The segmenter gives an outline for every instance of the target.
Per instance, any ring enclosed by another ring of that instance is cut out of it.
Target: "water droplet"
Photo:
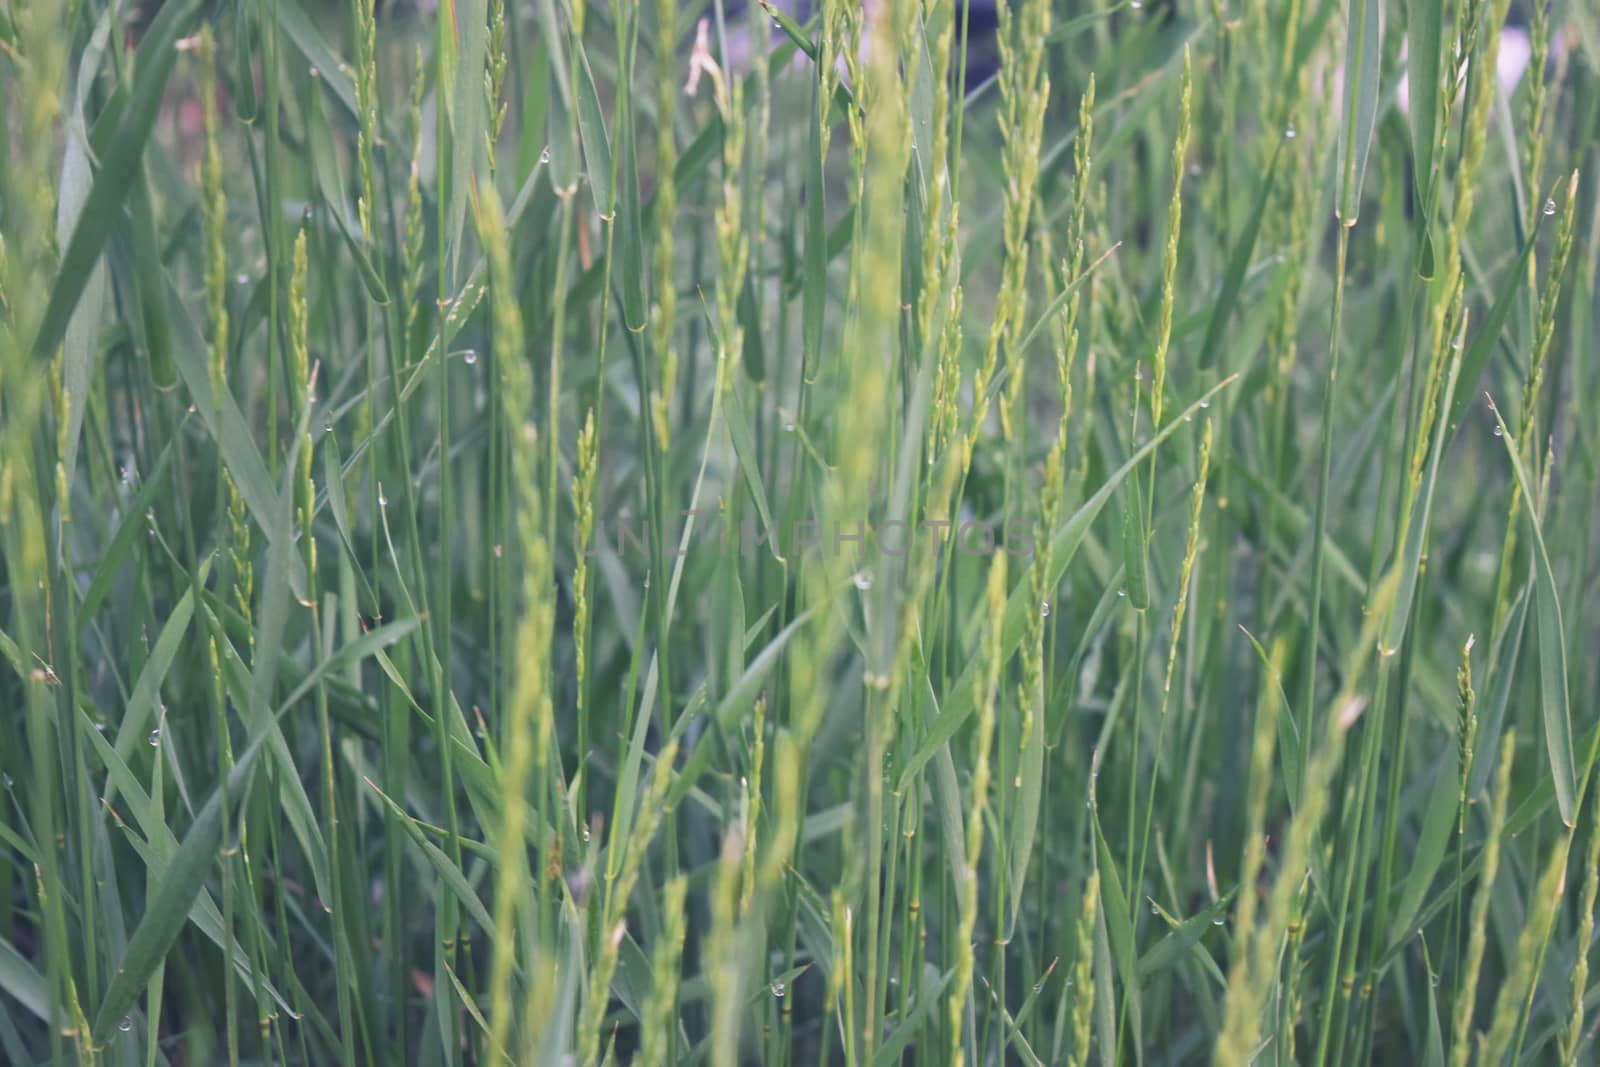
[[[787,990],[786,983],[781,979],[775,979],[771,984],[771,990],[774,997],[780,999],[786,996]]]
[[[789,433],[795,432],[796,427],[794,422],[785,422],[783,425],[784,432]]]
[[[1151,914],[1159,916],[1160,912],[1159,906],[1154,903],[1152,903],[1150,907]]]
[[[1198,406],[1202,409],[1208,409],[1210,406],[1210,400],[1202,400]]]
[[[1294,139],[1297,135],[1297,130],[1293,122],[1288,124],[1285,130],[1284,136],[1289,139]]]
[[[378,496],[378,502],[380,507],[386,507],[387,502],[386,497],[380,489]]]
[[[1503,437],[1503,432],[1500,426],[1497,424],[1493,430],[1493,435],[1497,437]]]
[[[1552,199],[1547,199],[1544,204],[1543,209],[1543,214],[1547,216],[1551,216],[1555,214],[1556,210],[1556,202]]]
[[[872,586],[873,582],[873,576],[870,571],[864,570],[854,575],[852,581],[856,588],[863,591],[869,590]]]
[[[585,824],[580,827],[581,833],[581,839],[585,842],[589,842],[591,839],[591,833],[589,825]]]
[[[1041,617],[1048,618],[1051,610],[1049,602],[1047,601],[1041,603]]]
[[[1116,595],[1120,598],[1126,597],[1126,589],[1119,589]]]
[[[1224,925],[1225,921],[1224,917],[1219,915],[1212,920],[1212,926],[1220,926]]]
[[[542,165],[548,165],[551,160],[551,155],[549,146],[545,146],[541,152],[539,159],[539,163]]]
[[[1452,339],[1451,344],[1452,349],[1457,350],[1461,350],[1463,343],[1462,338],[1458,335]]]
[[[118,1023],[118,1030],[125,1033],[132,1031],[133,1023],[131,1016],[124,1016]]]
[[[332,417],[328,416],[324,421],[323,430],[325,434],[333,432],[334,426]]]
[[[1044,985],[1042,981],[1033,984],[1032,991],[1035,994],[1041,993]]]
[[[250,277],[246,274],[242,272],[236,275],[236,284],[242,286],[247,285]]]
[[[120,473],[120,480],[124,486],[130,485],[133,479],[133,475],[131,467],[127,466],[122,466]]]
[[[148,742],[151,747],[159,747],[160,741],[160,730],[156,729],[151,731],[148,736]]]
[[[1434,987],[1438,987],[1440,983],[1440,977],[1438,973],[1434,972],[1430,972],[1430,984]]]
[[[468,349],[463,353],[463,357],[466,364],[473,365],[477,362],[478,356],[475,349]]]
[[[12,788],[14,785],[14,778],[9,773],[5,773],[3,777],[4,786],[8,789]]]
[[[103,722],[95,722],[95,730],[103,735],[107,725]]]
[[[1130,8],[1136,12],[1141,10],[1143,6],[1141,0],[1130,0]]]

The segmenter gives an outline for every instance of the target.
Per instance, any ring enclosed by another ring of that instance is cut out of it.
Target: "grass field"
[[[801,11],[681,0],[349,0],[0,0],[0,941],[0,1063],[17,1064],[1129,1065],[1578,1064],[1600,1063],[1600,981],[1590,978],[1600,864],[1600,348],[1600,8],[1506,0],[1004,0],[992,36],[960,0],[823,0]]]

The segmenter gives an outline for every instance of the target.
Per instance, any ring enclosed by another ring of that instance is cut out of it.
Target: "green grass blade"
[[[1340,173],[1338,217],[1346,228],[1355,225],[1359,215],[1363,182],[1376,124],[1378,107],[1384,9],[1383,0],[1348,0],[1344,76],[1343,121],[1340,142]]]
[[[1276,147],[1254,195],[1255,208],[1232,250],[1219,294],[1208,321],[1197,364],[1203,371],[1211,366],[1220,352],[1225,331],[1239,300],[1264,220],[1274,199],[1273,194],[1283,150],[1281,140]]]
[[[1512,308],[1518,303],[1526,283],[1527,265],[1537,241],[1535,233],[1527,239],[1514,266],[1506,271],[1504,283],[1489,313],[1462,358],[1458,390],[1453,403],[1441,409],[1449,412],[1447,422],[1453,433],[1458,431],[1467,405],[1472,397],[1478,395],[1479,382],[1499,342],[1501,333]]]
[[[37,1019],[46,1022],[50,1020],[49,995],[44,977],[34,970],[25,957],[6,939],[0,939],[0,990],[12,998]]]
[[[1578,778],[1574,763],[1565,648],[1566,637],[1559,598],[1540,519],[1535,510],[1536,497],[1519,457],[1519,450],[1491,398],[1489,402],[1525,503],[1525,510],[1533,536],[1535,581],[1534,607],[1539,640],[1540,688],[1545,737],[1553,784],[1562,820],[1569,827],[1574,826]],[[1583,771],[1586,780],[1590,769],[1586,766]]]
[[[1446,760],[1441,763],[1430,790],[1417,838],[1408,855],[1409,872],[1400,889],[1400,900],[1386,936],[1392,941],[1403,941],[1408,931],[1414,931],[1413,924],[1454,834],[1459,797],[1459,782],[1452,772],[1454,761]]]
[[[1214,396],[1238,379],[1231,376],[1211,388],[1131,455],[1073,515],[1051,537],[1048,547],[1050,558],[1047,585],[1056,585],[1081,544],[1093,521],[1122,484],[1154,449],[1183,426],[1186,418],[1208,405]],[[899,788],[906,789],[912,777],[956,731],[974,710],[974,685],[980,665],[971,662],[951,687],[949,697],[928,732],[904,766],[899,777]],[[1021,640],[1025,614],[1040,611],[1026,586],[1020,584],[1008,599],[1001,645],[1002,657],[1010,656]]]
[[[119,219],[123,204],[137,176],[145,145],[154,126],[167,81],[177,57],[177,41],[191,31],[202,8],[201,0],[169,0],[158,12],[142,42],[133,85],[105,150],[99,153],[99,167],[63,253],[46,309],[32,344],[33,353],[40,358],[50,355],[61,341],[108,238]]]
[[[162,875],[94,1016],[91,1033],[96,1044],[103,1044],[134,1003],[188,921],[188,914],[214,864],[222,838],[221,801],[223,788],[230,797],[243,796],[267,733],[261,731],[240,753],[225,785],[214,790],[193,821]]]

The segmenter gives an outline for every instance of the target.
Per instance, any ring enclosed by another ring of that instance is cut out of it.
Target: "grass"
[[[1473,0],[1002,4],[993,48],[962,3],[828,0],[808,12],[696,2],[446,0],[441,6],[0,1],[0,438],[0,1060],[7,1063],[1274,1064],[1590,1064],[1600,1055],[1589,963],[1599,893],[1600,443],[1594,311],[1600,304],[1600,20],[1588,6]],[[1496,79],[1507,15],[1526,29],[1532,62],[1514,86]]]

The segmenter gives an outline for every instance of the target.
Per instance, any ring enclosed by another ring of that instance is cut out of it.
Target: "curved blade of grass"
[[[236,18],[235,31],[232,35],[234,44],[233,69],[229,73],[229,91],[234,101],[234,115],[245,124],[254,124],[260,112],[260,102],[257,96],[253,71],[253,56],[260,45],[255,19],[255,5],[241,1],[236,4]]]
[[[1123,981],[1125,995],[1131,996],[1137,971],[1134,953],[1134,927],[1116,863],[1102,829],[1097,804],[1092,811],[1092,819],[1097,867],[1100,873],[1104,890],[1099,897],[1105,911],[1111,945],[1116,964]]]
[[[933,760],[933,776],[931,788],[935,809],[938,815],[945,855],[952,879],[958,884],[967,868],[967,854],[962,799],[959,780],[948,743],[940,745]],[[928,710],[937,720],[939,705],[928,673],[924,669],[921,673],[923,680],[922,690]],[[919,666],[925,664],[919,643],[916,647]]]
[[[79,302],[66,327],[63,352],[62,387],[66,394],[67,424],[61,461],[65,480],[64,492],[69,493],[75,472],[80,435],[99,348],[101,322],[108,293],[108,273],[104,258],[96,256]],[[88,136],[82,113],[83,102],[101,60],[109,27],[108,17],[102,14],[91,41],[80,60],[73,114],[69,123],[60,174],[57,213],[57,241],[65,243],[76,228],[93,187]]]
[[[93,1017],[92,1036],[97,1046],[106,1043],[119,1021],[131,1008],[188,921],[189,912],[212,867],[222,840],[222,787],[233,797],[243,795],[268,732],[259,730],[238,757],[225,785],[214,790],[193,821],[176,853],[162,874],[156,891],[147,902],[144,913],[129,942],[128,947]],[[282,710],[270,720],[275,723]]]
[[[177,41],[192,29],[202,7],[201,0],[169,0],[160,9],[141,42],[132,87],[105,152],[100,153],[100,166],[64,251],[41,323],[32,343],[36,357],[49,357],[63,338],[70,319],[92,276],[92,269],[121,213],[121,208],[136,179],[146,142],[153,128],[165,87],[177,56]]]
[[[146,795],[142,785],[123,759],[97,729],[87,715],[79,713],[80,732],[106,768],[108,784],[115,784],[147,840],[143,840],[128,826],[125,840],[138,854],[155,882],[180,844],[165,822],[165,814],[155,795]],[[233,936],[226,932],[224,917],[208,890],[202,887],[187,916],[195,928],[220,949],[226,947]],[[248,989],[252,989],[256,976],[247,953],[235,941],[233,945],[233,968]],[[268,978],[260,976],[263,994],[286,1009],[290,1008],[284,996]]]
[[[1184,425],[1185,418],[1209,404],[1212,397],[1238,380],[1236,375],[1231,375],[1212,387],[1129,457],[1050,539],[1047,586],[1057,585],[1095,519],[1123,482],[1152,451]],[[976,673],[981,665],[974,659],[949,688],[949,697],[921,743],[903,767],[897,788],[906,789],[912,777],[959,728],[974,709]],[[1008,601],[1001,639],[1001,655],[1006,658],[1015,650],[1023,635],[1025,614],[1040,611],[1025,583],[1014,590]]]
[[[46,1022],[50,1021],[50,999],[45,980],[7,940],[0,938],[0,988],[36,1018]]]
[[[609,212],[613,203],[612,178],[612,152],[600,102],[587,56],[580,46],[574,52],[579,74],[578,84],[577,118],[591,194],[599,211]]]
[[[1046,39],[1053,44],[1068,40],[1093,26],[1097,22],[1109,19],[1112,15],[1126,7],[1130,0],[1116,0],[1099,11],[1089,14],[1077,16],[1066,20],[1053,28]]]
[[[1500,634],[1492,645],[1487,665],[1487,676],[1491,679],[1492,685],[1485,700],[1480,700],[1479,726],[1468,795],[1480,794],[1487,786],[1494,767],[1493,755],[1498,749],[1511,691],[1522,650],[1533,593],[1530,580],[1519,584]]]
[[[122,520],[111,540],[102,553],[76,616],[75,624],[80,636],[110,591],[112,584],[121,573],[140,532],[147,529],[147,512],[164,489],[171,462],[171,442],[162,451],[151,474],[144,479],[137,492],[129,502]]]
[[[753,382],[764,382],[766,375],[766,356],[762,333],[762,325],[755,297],[754,286],[751,277],[746,275],[737,302],[737,316],[743,335],[743,365],[746,373]]]
[[[1015,348],[1015,352],[1024,353],[1038,334],[1066,304],[1071,297],[1087,282],[1090,276],[1121,248],[1122,242],[1118,241],[1114,243],[1085,268],[1080,275],[1063,288],[1043,310]]]
[[[1203,370],[1211,367],[1220,348],[1224,332],[1240,297],[1264,218],[1273,199],[1272,192],[1277,177],[1283,142],[1279,140],[1256,192],[1256,207],[1233,249],[1218,297],[1209,320],[1198,358],[1198,366]]]
[[[1172,967],[1187,955],[1192,948],[1197,945],[1206,932],[1216,926],[1224,916],[1237,891],[1237,887],[1222,894],[1219,899],[1189,918],[1179,921],[1167,915],[1165,911],[1152,904],[1173,927],[1166,935],[1139,958],[1136,970],[1141,982]]]
[[[307,133],[309,152],[319,193],[354,260],[367,291],[376,304],[388,304],[389,296],[386,288],[349,219],[344,191],[345,184],[339,170],[333,136],[322,103],[323,91],[314,91]]]
[[[944,1003],[943,994],[954,972],[945,970],[935,983],[924,981],[918,990],[917,999],[910,1012],[903,1016],[875,1052],[873,1058],[873,1067],[894,1067],[902,1062],[904,1051],[928,1020],[929,1014],[935,1007]]]
[[[1277,691],[1279,707],[1277,719],[1277,750],[1282,759],[1286,796],[1292,810],[1298,805],[1303,783],[1305,765],[1308,754],[1306,740],[1293,715],[1287,695],[1283,687],[1281,675],[1264,648],[1250,631],[1241,626],[1243,632],[1260,660],[1264,672]]]
[[[801,26],[785,11],[766,0],[758,0],[759,5],[765,13],[771,17],[775,26],[809,59],[815,62],[817,57],[817,46],[810,38],[807,30]],[[817,19],[814,17],[805,24],[809,26],[815,25]]]
[[[154,212],[151,204],[148,179],[142,172],[131,191],[128,212],[131,223],[127,240],[131,250],[131,260],[126,267],[135,295],[137,314],[133,316],[133,324],[141,340],[149,362],[151,379],[158,389],[169,390],[176,386],[178,377],[174,363],[171,326],[164,296],[167,283],[154,225]]]
[[[1129,488],[1122,506],[1121,527],[1127,602],[1136,611],[1143,612],[1150,607],[1150,594],[1147,563],[1147,536],[1145,532],[1139,473],[1135,471],[1129,475]]]
[[[317,73],[318,79],[328,86],[352,119],[359,117],[352,78],[347,64],[340,60],[329,45],[319,29],[296,0],[276,0],[271,6],[277,13],[279,25],[290,40]]]
[[[1113,1067],[1117,1061],[1118,1035],[1115,972],[1107,900],[1125,902],[1115,871],[1114,863],[1109,865],[1099,858],[1104,847],[1096,815],[1095,828],[1097,866],[1101,868],[1102,890],[1098,896],[1094,940],[1094,959],[1093,963],[1095,1028],[1098,1032],[1096,1042],[1102,1067]],[[1077,1062],[1087,1062],[1086,1050],[1078,1049]]]
[[[826,213],[824,169],[827,141],[820,123],[811,122],[803,179],[803,198],[802,323],[801,378],[808,381],[822,345],[823,320],[827,297]],[[821,81],[813,78],[809,97],[813,113],[818,105]]]
[[[1409,854],[1410,872],[1400,891],[1400,900],[1394,919],[1386,936],[1395,941],[1403,940],[1405,931],[1413,929],[1413,925],[1454,832],[1460,792],[1457,777],[1449,772],[1454,763],[1447,759],[1438,769],[1429,796],[1417,840]]]
[[[1421,562],[1429,531],[1432,502],[1441,460],[1448,444],[1449,422],[1438,418],[1426,473],[1406,522],[1406,537],[1403,556],[1398,562],[1401,569],[1395,599],[1382,636],[1382,646],[1389,650],[1397,650],[1407,627],[1421,569]],[[1440,409],[1448,410],[1453,400],[1462,360],[1459,349],[1453,349],[1440,402]]]
[[[277,718],[285,714],[289,708],[309,694],[315,686],[327,679],[334,678],[351,666],[359,663],[369,656],[379,658],[387,648],[401,641],[421,624],[421,618],[409,617],[375,627],[337,649],[333,653],[304,673],[295,688],[286,696],[273,715]]]
[[[441,850],[426,838],[416,821],[368,777],[364,781],[370,789],[379,796],[396,816],[407,834],[475,922],[479,925],[490,942],[494,939],[495,926],[490,915],[464,874]]]
[[[1428,1033],[1421,1067],[1444,1067],[1445,1063],[1442,1034],[1438,1011],[1436,982],[1433,980],[1434,972],[1426,942],[1422,939],[1423,962],[1429,976],[1427,1016],[1426,1023]]]
[[[448,182],[440,185],[446,192],[450,235],[449,244],[452,279],[459,267],[468,202],[474,188],[478,162],[484,151],[487,103],[484,84],[488,45],[487,0],[445,0],[440,6],[441,19],[449,12],[456,46],[453,91],[446,96],[451,130],[451,152]]]
[[[477,1005],[470,990],[462,983],[455,970],[446,962],[441,962],[443,967],[464,1009],[478,1028],[484,1039],[491,1039],[492,1031]],[[511,1058],[502,1047],[491,1042],[492,1050],[496,1061],[512,1062]]]
[[[1344,75],[1343,127],[1340,142],[1341,181],[1337,214],[1344,227],[1354,226],[1359,214],[1362,183],[1373,136],[1379,100],[1379,81],[1383,19],[1383,0],[1349,0]]]
[[[784,647],[796,631],[810,619],[813,610],[809,609],[793,620],[751,661],[739,679],[719,703],[713,714],[713,720],[724,731],[731,729],[740,716],[752,709],[761,685],[777,663]],[[714,747],[705,737],[694,747],[667,793],[666,805],[671,808],[681,801],[709,761]],[[691,716],[683,713],[679,719],[677,733],[686,728]]]
[[[727,403],[722,411],[737,458],[740,472],[749,491],[764,529],[773,529],[774,523],[759,465],[759,454],[740,390],[729,389],[726,398]],[[773,554],[778,551],[777,544],[768,544]]]
[[[1519,458],[1519,451],[1493,400],[1488,399],[1525,502],[1524,510],[1533,534],[1535,577],[1534,607],[1539,638],[1540,686],[1545,736],[1553,783],[1562,820],[1569,828],[1574,825],[1577,775],[1574,767],[1572,733],[1568,696],[1564,628],[1558,594],[1539,518],[1535,511],[1533,489]]]
[[[115,749],[122,760],[129,759],[158,698],[160,685],[166,677],[193,618],[195,587],[204,587],[212,560],[208,557],[200,563],[198,583],[189,587],[174,607],[156,640],[131,692],[116,734]],[[109,782],[104,795],[107,804],[115,797],[115,785]]]
[[[642,699],[638,699],[639,672],[644,648],[643,636],[648,612],[640,610],[627,681],[625,708],[634,709],[634,723],[621,772],[618,777],[613,808],[613,831],[609,843],[608,870],[614,870],[622,848],[632,832],[639,781],[657,687],[656,660],[651,656]]]
[[[1435,133],[1439,108],[1439,84],[1442,29],[1444,16],[1444,0],[1407,0],[1407,84],[1417,212],[1416,224],[1421,236],[1421,262],[1419,272],[1425,279],[1434,275],[1432,230],[1435,183],[1434,175]]]
[[[206,356],[208,348],[187,309],[170,284],[165,284],[165,301],[177,335],[173,353],[178,371],[189,391],[192,403],[217,444],[221,457],[250,513],[270,540],[276,536],[285,536],[285,527],[275,521],[278,508],[276,491],[252,432],[231,392],[224,390],[220,409],[215,403]],[[297,595],[302,595],[305,587],[303,562],[297,554],[290,552],[288,579]]]
[[[612,210],[616,212],[617,243],[624,323],[633,332],[643,331],[647,323],[644,289],[645,268],[642,238],[641,202],[637,163],[633,97],[629,78],[632,47],[623,50],[623,65],[618,74],[619,103],[616,129],[615,160],[617,185]],[[634,19],[630,35],[638,25]]]
[[[1038,828],[1043,786],[1044,746],[1043,684],[1041,679],[1038,691],[1030,696],[1035,702],[1031,728],[1021,751],[1020,786],[1016,793],[1009,841],[1011,890],[1007,938],[1015,931],[1021,911],[1028,870],[1033,858],[1035,840]]]
[[[1533,785],[1530,793],[1507,818],[1503,833],[1506,837],[1514,839],[1543,818],[1555,797],[1553,784],[1541,775]],[[1425,925],[1452,903],[1457,888],[1471,885],[1483,865],[1482,850],[1466,862],[1459,877],[1452,874],[1418,914],[1418,925]],[[1390,944],[1374,965],[1380,969],[1388,965],[1409,943],[1414,934],[1404,930],[1405,936],[1397,942]],[[1585,734],[1583,747],[1590,749],[1600,745],[1600,724],[1596,724]]]
[[[1463,356],[1460,374],[1459,392],[1452,404],[1441,409],[1449,412],[1447,422],[1453,433],[1459,430],[1461,420],[1470,397],[1474,395],[1480,378],[1488,363],[1512,307],[1516,304],[1526,282],[1528,260],[1536,243],[1537,233],[1529,236],[1514,267],[1506,271],[1503,286],[1487,317]]]

